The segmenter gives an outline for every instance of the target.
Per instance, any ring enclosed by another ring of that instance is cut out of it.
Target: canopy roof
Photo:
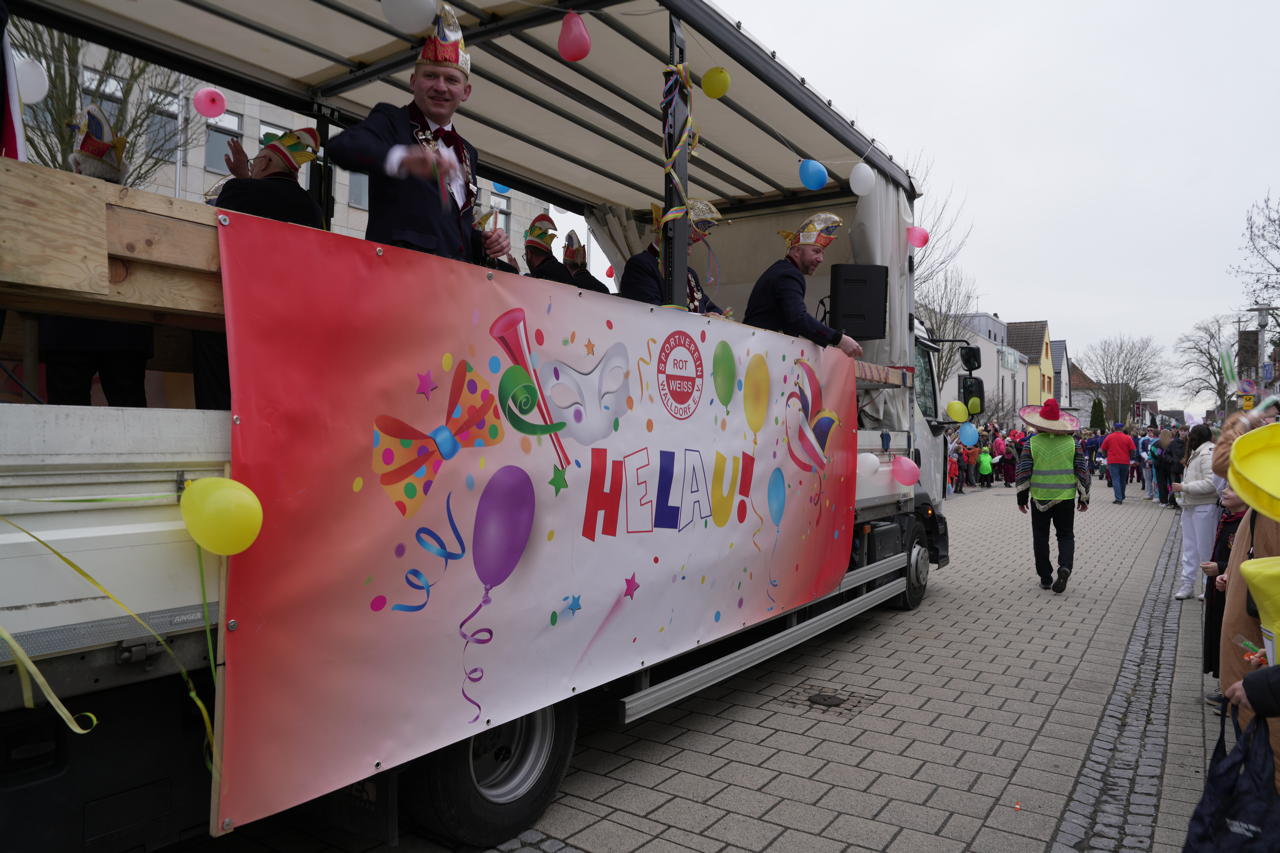
[[[663,199],[660,93],[668,52],[670,16],[681,21],[695,86],[707,68],[723,65],[733,78],[730,93],[717,102],[695,91],[691,111],[702,141],[689,165],[690,195],[714,199],[723,213],[850,201],[846,175],[861,158],[914,199],[916,192],[909,175],[824,99],[719,10],[703,0],[462,0],[450,4],[458,12],[472,57],[472,96],[459,113],[459,128],[480,152],[481,174],[579,212],[602,203],[643,210]],[[379,102],[407,103],[408,81],[421,38],[392,29],[373,0],[7,0],[11,12],[302,113],[347,126]],[[561,21],[568,10],[583,12],[593,42],[589,57],[575,64],[562,60],[555,48]],[[816,193],[802,188],[797,175],[801,157],[822,161],[834,179]]]

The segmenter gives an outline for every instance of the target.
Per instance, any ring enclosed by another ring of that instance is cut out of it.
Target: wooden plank
[[[0,307],[11,310],[5,327],[16,322],[16,312],[53,314],[169,326],[180,328],[224,331],[225,327],[222,317],[215,314],[177,313],[138,306],[125,302],[109,302],[96,299],[69,299],[66,292],[35,289],[22,290],[0,287]],[[9,344],[10,336],[6,334],[5,343]],[[11,351],[6,345],[3,352]]]
[[[114,257],[172,267],[216,273],[220,270],[218,241],[216,229],[213,225],[196,223],[107,203],[106,208],[107,253]]]
[[[89,293],[106,293],[108,282],[105,225],[101,203],[90,186],[96,181],[69,173],[60,172],[0,157],[0,282],[5,282]]]
[[[216,274],[171,268],[142,263],[126,262],[124,278],[109,284],[109,298],[111,302],[133,304],[164,312],[193,313],[214,316],[223,314],[223,297],[220,276]]]

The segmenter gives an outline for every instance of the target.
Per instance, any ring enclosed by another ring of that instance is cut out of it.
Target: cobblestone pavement
[[[952,537],[952,565],[931,574],[928,597],[916,612],[871,611],[757,668],[629,726],[588,724],[559,796],[538,824],[499,850],[619,853],[673,851],[988,851],[1153,850],[1168,853],[1179,850],[1217,728],[1201,697],[1210,686],[1200,674],[1200,604],[1171,601],[1179,513],[1139,499],[1136,484],[1122,506],[1095,480],[1095,506],[1076,520],[1076,566],[1068,590],[1060,595],[1039,588],[1033,567],[1029,523],[1016,509],[1012,489],[973,490],[945,504]],[[212,851],[388,851],[385,847],[333,832],[308,832],[283,816],[198,847]],[[819,688],[847,694],[847,709],[819,710],[798,699]],[[411,835],[401,837],[400,851],[435,853],[444,848]]]

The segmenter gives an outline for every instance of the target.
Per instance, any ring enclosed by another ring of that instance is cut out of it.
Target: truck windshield
[[[917,343],[915,347],[915,363],[916,373],[914,382],[916,399],[923,415],[930,419],[937,419],[938,409],[932,356],[929,350]]]

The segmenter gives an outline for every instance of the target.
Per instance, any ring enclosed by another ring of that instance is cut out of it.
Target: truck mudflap
[[[926,500],[922,502],[921,498],[917,495],[916,514],[918,519],[925,529],[927,537],[927,545],[930,559],[939,569],[949,564],[949,537],[947,520],[942,513]]]

